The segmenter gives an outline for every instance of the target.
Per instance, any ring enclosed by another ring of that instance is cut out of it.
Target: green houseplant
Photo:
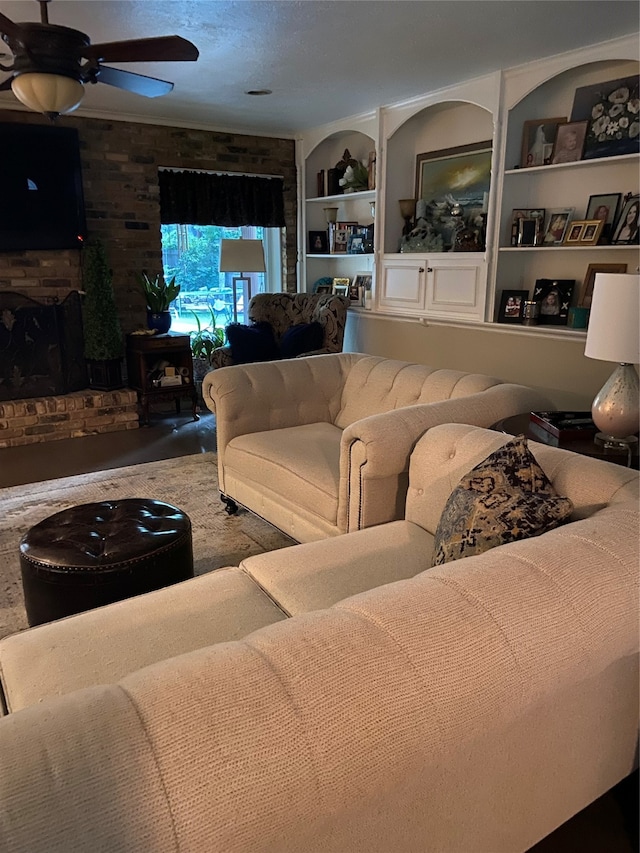
[[[108,264],[104,245],[98,238],[86,244],[83,253],[83,286],[84,296],[82,310],[83,316],[84,352],[89,371],[89,387],[99,390],[112,390],[123,387],[122,373],[123,335],[115,304],[112,285],[112,274]]]
[[[225,337],[224,329],[217,327],[217,318],[213,309],[209,308],[211,316],[211,325],[203,326],[199,316],[193,311],[197,326],[197,330],[190,333],[191,341],[191,348],[194,366],[194,378],[201,381],[211,364],[211,357],[214,350],[218,347],[223,345]]]
[[[153,278],[144,271],[136,276],[145,297],[147,308],[147,324],[150,329],[155,329],[160,333],[165,333],[170,329],[171,323],[170,305],[178,296],[181,289],[180,285],[175,283],[175,275],[168,281],[158,273]]]

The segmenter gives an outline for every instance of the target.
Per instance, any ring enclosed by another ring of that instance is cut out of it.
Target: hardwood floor
[[[216,447],[215,416],[207,411],[202,413],[199,421],[193,422],[189,415],[161,411],[152,413],[150,426],[131,431],[43,443],[21,447],[0,449],[0,487],[5,487],[180,456],[215,451]],[[528,853],[638,853],[638,771],[632,775],[533,847]],[[470,851],[467,853],[493,853],[493,851]]]

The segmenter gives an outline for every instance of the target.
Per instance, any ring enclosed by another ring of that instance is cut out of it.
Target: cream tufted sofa
[[[299,542],[312,541],[403,517],[409,457],[417,439],[430,427],[445,422],[461,422],[487,427],[502,418],[534,409],[545,410],[553,407],[544,395],[525,386],[503,383],[495,377],[440,369],[357,353],[344,353],[235,367],[206,374],[203,385],[203,400],[216,415],[219,487],[232,512],[239,503],[271,523]]]
[[[29,630],[0,641],[1,675],[11,713],[0,722],[0,849],[20,853],[160,853],[179,850],[195,853],[356,853],[514,853],[524,851],[630,773],[638,761],[638,474],[627,469],[533,442],[529,446],[557,490],[575,503],[571,522],[557,530],[430,570],[434,530],[448,496],[462,475],[508,439],[502,434],[463,425],[444,425],[428,431],[412,454],[406,520],[247,559],[241,568],[220,570],[175,586]]]

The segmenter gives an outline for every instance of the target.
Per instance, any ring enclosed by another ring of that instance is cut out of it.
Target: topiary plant
[[[85,359],[103,361],[122,358],[123,354],[123,335],[115,304],[112,286],[112,273],[108,266],[104,245],[100,240],[96,239],[86,244],[83,253],[83,287],[84,291],[83,312],[84,344]]]

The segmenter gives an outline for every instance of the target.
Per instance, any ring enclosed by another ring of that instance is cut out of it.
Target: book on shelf
[[[547,412],[530,412],[530,423],[559,439],[575,439],[587,437],[596,432],[597,428],[593,421],[589,411],[551,411]]]

